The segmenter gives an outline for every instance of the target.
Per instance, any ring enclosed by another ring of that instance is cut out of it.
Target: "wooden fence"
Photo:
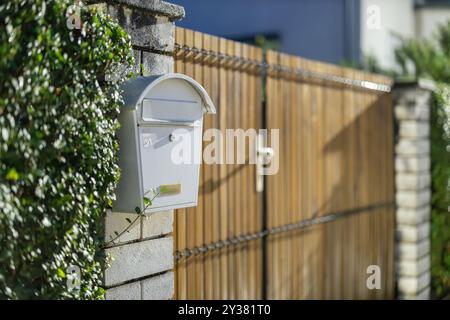
[[[277,174],[265,176],[264,192],[255,192],[255,164],[202,164],[198,207],[176,211],[174,221],[176,265],[176,299],[357,299],[394,298],[394,241],[393,124],[391,95],[385,92],[391,83],[388,78],[270,51],[264,56],[260,48],[180,28],[176,28],[175,71],[189,75],[202,84],[210,95],[218,111],[217,115],[205,117],[205,128],[279,129],[279,170]],[[381,273],[381,290],[370,290],[366,284],[369,265],[379,266]]]

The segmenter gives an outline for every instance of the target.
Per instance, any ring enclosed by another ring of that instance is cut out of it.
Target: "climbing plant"
[[[111,205],[118,176],[116,130],[118,126],[116,118],[121,102],[119,85],[127,76],[124,66],[133,64],[129,37],[118,25],[101,13],[82,5],[74,6],[71,0],[5,0],[0,3],[0,243],[0,298],[12,299],[71,298],[94,299],[103,297],[102,270],[104,264],[102,223],[105,210]],[[79,274],[79,282],[73,283],[72,271]],[[110,73],[116,76],[105,79]]]

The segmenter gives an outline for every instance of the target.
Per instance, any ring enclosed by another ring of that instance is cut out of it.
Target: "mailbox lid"
[[[180,100],[172,100],[160,98],[144,98],[142,105],[142,112],[141,116],[144,123],[147,122],[195,122],[201,120],[203,115],[203,110],[201,105],[198,101]]]
[[[177,73],[171,73],[169,74],[146,77],[137,77],[123,83],[121,87],[123,91],[124,109],[135,110],[142,105],[143,99],[155,98],[159,99],[193,101],[198,102],[204,113],[210,113],[215,114],[216,110],[211,99],[202,86],[193,79],[185,75]]]

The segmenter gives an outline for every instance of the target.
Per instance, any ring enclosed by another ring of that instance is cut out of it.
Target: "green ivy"
[[[0,5],[0,261],[0,299],[52,299],[71,298],[94,299],[103,297],[102,272],[105,258],[102,254],[103,233],[102,222],[106,208],[111,205],[119,172],[116,159],[118,146],[114,135],[118,125],[116,118],[121,102],[118,82],[127,75],[120,75],[118,80],[104,82],[104,76],[133,63],[129,37],[119,26],[101,13],[82,7],[80,11],[80,29],[69,27],[68,20],[78,12],[68,12],[68,7],[74,3],[69,0],[3,0]],[[67,285],[68,272],[73,265],[81,270],[80,291],[74,290]]]
[[[431,232],[431,263],[432,283],[434,294],[437,298],[450,294],[450,190],[450,100],[450,87],[441,87],[437,93],[433,97],[431,113],[431,142],[432,191]]]

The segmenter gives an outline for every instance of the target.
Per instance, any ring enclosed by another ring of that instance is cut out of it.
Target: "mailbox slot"
[[[152,99],[144,99],[142,106],[142,117],[143,123],[153,122],[154,123],[159,123],[163,122],[168,123],[172,122],[190,123],[199,121],[202,119],[203,113],[201,106],[198,102],[194,101],[176,100]]]

